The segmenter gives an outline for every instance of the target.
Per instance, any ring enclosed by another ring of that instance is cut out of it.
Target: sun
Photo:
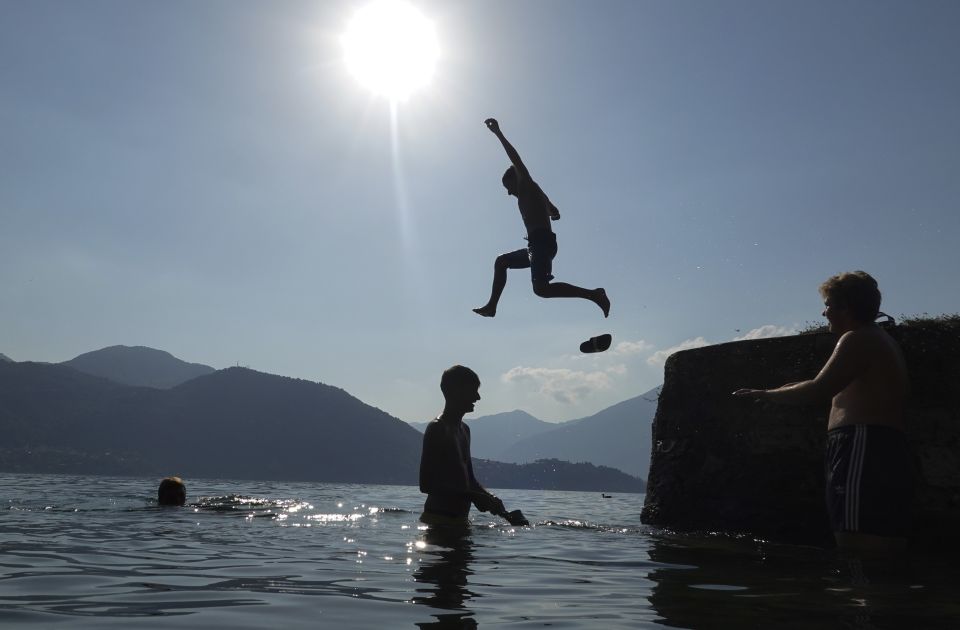
[[[438,41],[432,23],[414,6],[402,0],[375,0],[356,12],[350,21],[342,38],[345,59],[348,69],[363,85],[375,93],[394,102],[406,100],[412,93],[428,85],[432,79],[439,53]]]

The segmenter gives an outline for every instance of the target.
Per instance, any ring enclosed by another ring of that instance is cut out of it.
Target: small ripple
[[[649,534],[649,528],[628,527],[608,525],[573,519],[558,520],[560,521],[550,520],[540,521],[536,523],[536,527],[556,527],[577,530],[588,530],[609,533],[634,535],[641,534],[645,535]]]

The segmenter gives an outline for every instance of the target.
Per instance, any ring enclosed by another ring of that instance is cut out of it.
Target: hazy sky
[[[661,383],[663,357],[673,348],[790,331],[821,320],[817,284],[838,271],[861,268],[876,275],[884,295],[883,310],[892,314],[960,312],[960,149],[960,2],[946,1],[522,0],[416,3],[434,22],[442,53],[433,83],[399,107],[394,146],[389,107],[356,82],[341,59],[340,36],[359,2],[261,0],[0,0],[0,351],[17,360],[61,361],[110,344],[146,345],[219,368],[236,365],[333,384],[402,419],[424,421],[440,410],[439,374],[454,362],[474,367],[483,381],[478,415],[521,408],[550,421],[586,416]],[[613,303],[609,321],[587,301],[535,298],[527,271],[513,271],[495,320],[471,313],[487,299],[495,255],[524,246],[521,217],[499,182],[508,159],[482,120],[495,115],[537,180],[560,210],[556,279],[607,290]],[[615,348],[602,355],[578,355],[581,340],[611,331]]]

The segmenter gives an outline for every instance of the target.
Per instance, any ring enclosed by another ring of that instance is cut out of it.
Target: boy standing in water
[[[503,135],[496,120],[491,118],[484,122],[501,142],[512,164],[503,175],[502,182],[508,194],[517,197],[518,206],[527,231],[528,247],[497,256],[491,296],[484,306],[473,309],[477,314],[487,317],[495,317],[499,300],[507,280],[507,269],[530,268],[534,294],[545,298],[580,298],[592,301],[603,311],[605,318],[609,314],[610,302],[603,287],[591,290],[561,282],[552,282],[552,261],[557,252],[556,237],[551,228],[550,221],[560,220],[559,212],[539,186],[530,176],[518,153]]]
[[[443,372],[440,385],[445,401],[444,409],[440,416],[428,424],[424,433],[419,479],[420,491],[428,495],[420,521],[432,525],[468,525],[467,517],[471,504],[481,511],[489,512],[506,517],[507,513],[501,500],[484,489],[475,478],[472,466],[470,448],[470,429],[463,421],[463,416],[474,410],[474,403],[480,399],[479,391],[480,381],[476,373],[461,365],[456,365]]]
[[[830,331],[840,336],[832,355],[814,379],[769,390],[739,389],[733,395],[788,404],[809,404],[832,398],[825,453],[826,503],[838,547],[860,551],[892,551],[904,548],[908,534],[913,496],[913,458],[905,432],[904,405],[908,384],[906,365],[897,343],[875,323],[881,299],[876,281],[867,272],[855,271],[832,276],[820,286]]]

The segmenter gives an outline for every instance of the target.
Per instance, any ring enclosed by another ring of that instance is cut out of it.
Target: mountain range
[[[658,387],[638,396],[619,403],[588,417],[560,423],[546,422],[519,410],[466,420],[471,429],[471,451],[473,456],[511,463],[527,463],[545,459],[556,459],[572,462],[588,462],[621,470],[631,475],[645,477],[649,468],[651,448],[651,424],[657,408]],[[427,423],[410,423],[413,427],[422,432]]]
[[[6,465],[18,458],[22,465],[29,465],[31,452],[37,450],[52,462],[61,454],[67,467],[79,472],[180,474],[190,476],[255,479],[316,480],[367,483],[415,483],[421,437],[404,423],[332,386],[236,368],[217,371],[166,390],[123,385],[60,365],[21,362],[0,364],[0,422],[5,434]]]
[[[338,482],[416,484],[422,436],[407,424],[359,400],[338,387],[238,368],[219,370],[182,361],[165,352],[142,347],[113,346],[60,364],[0,361],[0,427],[5,437],[0,450],[0,469],[16,471],[122,474],[175,474],[197,477],[315,480]],[[559,462],[514,465],[491,461],[477,455],[475,469],[489,471],[499,487],[555,487],[615,491],[642,491],[642,480],[607,467]],[[195,371],[201,375],[162,388]],[[126,384],[102,375],[111,374]]]
[[[164,351],[142,346],[115,345],[83,354],[58,364],[67,366],[86,374],[103,377],[120,384],[168,389],[197,377],[215,372],[215,368],[202,364],[185,362]],[[0,352],[0,362],[14,362],[11,358]]]
[[[143,386],[166,389],[171,388],[197,377],[213,373],[215,369],[207,365],[185,362],[164,351],[142,346],[130,346],[117,345],[82,354],[62,364],[84,373],[103,377],[115,382],[128,385]]]

